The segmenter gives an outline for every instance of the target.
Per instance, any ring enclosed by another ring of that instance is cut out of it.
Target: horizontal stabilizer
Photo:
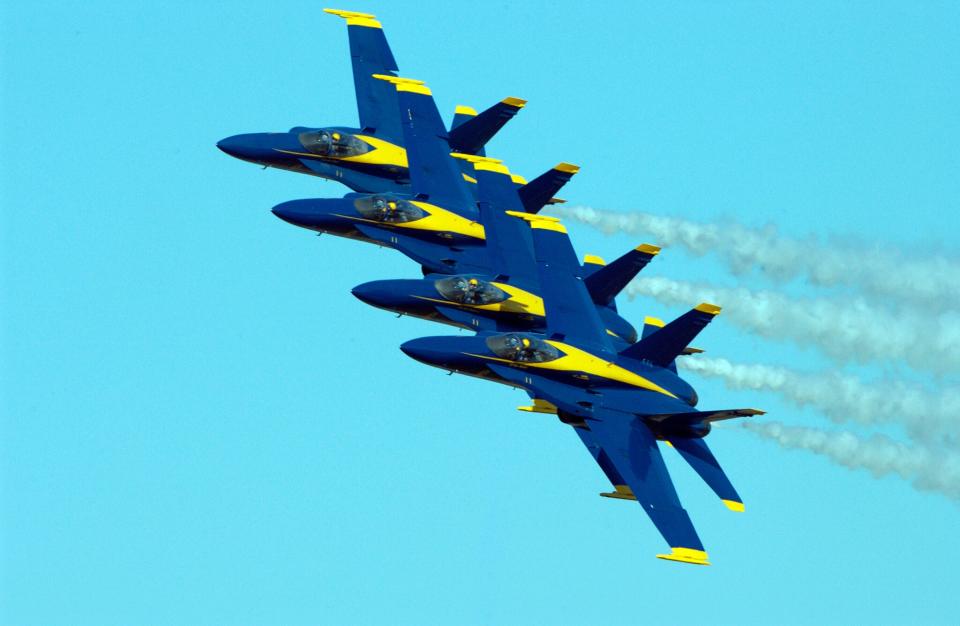
[[[608,265],[594,272],[585,279],[585,284],[594,302],[599,305],[610,305],[614,299],[624,288],[660,251],[660,247],[649,244],[642,244],[617,259]]]
[[[501,128],[524,107],[527,101],[517,98],[507,98],[478,114],[474,110],[472,117],[467,113],[473,110],[466,107],[458,107],[449,136],[449,144],[452,151],[469,154],[480,154],[485,146]]]
[[[579,170],[579,166],[566,163],[561,163],[519,188],[520,197],[527,212],[538,213],[545,205],[563,201],[553,197]]]
[[[751,408],[737,409],[725,409],[719,410],[701,411],[691,408],[690,411],[685,411],[673,413],[668,413],[650,414],[644,415],[644,419],[655,422],[667,423],[671,421],[682,422],[685,424],[701,423],[707,423],[737,418],[749,417],[766,414],[763,410]]]
[[[731,510],[742,512],[744,508],[742,500],[703,438],[671,438],[670,443],[725,504]]]
[[[720,307],[711,304],[703,303],[661,328],[650,332],[643,337],[636,343],[630,346],[620,353],[622,356],[637,360],[645,360],[662,367],[669,367],[678,355],[682,354],[689,344],[696,336],[720,311]],[[645,325],[644,332],[648,330]]]

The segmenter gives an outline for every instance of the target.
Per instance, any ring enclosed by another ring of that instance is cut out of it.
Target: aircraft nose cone
[[[429,364],[435,363],[437,354],[435,350],[431,348],[431,342],[427,339],[421,338],[419,339],[409,340],[401,345],[400,348],[406,355],[418,361]]]
[[[235,135],[221,140],[216,144],[217,148],[230,156],[242,159],[249,159],[251,150],[249,143],[246,139],[249,135]]]
[[[313,207],[311,201],[299,200],[295,200],[282,203],[277,205],[272,208],[272,213],[282,220],[294,225],[309,228],[315,227],[318,223],[318,213]]]
[[[294,135],[287,133],[248,133],[231,136],[221,140],[216,144],[219,149],[229,155],[242,160],[260,164],[279,166],[288,165],[291,160],[296,157],[291,154],[304,150]]]
[[[378,307],[385,307],[395,299],[394,294],[394,290],[388,287],[387,281],[372,281],[357,286],[352,289],[352,294],[363,302]]]

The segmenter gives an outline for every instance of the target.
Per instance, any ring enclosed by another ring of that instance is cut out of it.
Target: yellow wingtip
[[[520,98],[512,97],[508,97],[501,101],[504,104],[518,108],[523,108],[527,102],[526,100]]]
[[[391,83],[396,87],[397,91],[416,93],[430,96],[432,93],[423,80],[379,74],[372,74],[373,78]]]
[[[375,15],[366,13],[328,8],[324,8],[323,12],[344,18],[354,17],[358,18],[375,19]]]
[[[334,15],[345,19],[348,26],[361,26],[373,28],[382,28],[380,22],[375,19],[375,15],[367,13],[343,10],[324,8],[323,12]]]
[[[587,254],[584,257],[584,263],[605,266],[606,264],[605,260],[601,257],[595,255]]]
[[[578,165],[576,165],[564,162],[561,162],[554,167],[555,170],[573,175],[579,172],[580,168]]]
[[[463,105],[457,105],[455,109],[455,114],[473,116],[477,116],[478,112],[473,108],[469,106]]]
[[[739,512],[744,512],[745,508],[744,503],[730,500],[725,500],[721,500],[725,506],[732,511]]]
[[[548,401],[543,399],[535,398],[532,405],[528,406],[523,406],[517,407],[518,410],[527,412],[551,414],[557,414],[557,407]]]
[[[654,317],[648,316],[644,318],[644,325],[650,325],[654,326],[661,327],[665,326],[665,322],[661,319]]]
[[[713,315],[719,314],[721,310],[721,307],[713,304],[707,303],[701,303],[696,306],[694,310],[698,311]]]
[[[526,185],[528,181],[522,176],[518,174],[511,174],[512,181],[516,184],[522,185]]]
[[[644,243],[636,247],[635,250],[642,253],[653,255],[657,255],[662,249],[658,246]]]
[[[512,177],[510,171],[506,166],[499,162],[478,161],[473,163],[475,171],[488,171],[506,175]]]
[[[708,559],[708,555],[705,551],[680,547],[671,547],[671,554],[657,554],[656,557],[661,559],[699,565],[711,565]]]
[[[517,211],[506,211],[507,214],[527,221],[532,229],[538,229],[549,230],[566,234],[567,231],[564,225],[560,223],[560,219],[556,217]]]
[[[615,499],[628,500],[636,501],[637,499],[631,488],[627,485],[614,485],[615,491],[611,492],[601,492],[599,495],[603,497]]]
[[[481,162],[502,163],[501,159],[457,152],[449,153],[451,157],[467,161],[473,163]]]

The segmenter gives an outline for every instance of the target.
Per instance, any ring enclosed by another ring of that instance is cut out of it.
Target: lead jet
[[[239,134],[223,139],[216,145],[224,152],[237,158],[267,167],[273,167],[317,176],[340,182],[356,192],[409,192],[408,163],[398,116],[396,91],[389,85],[373,78],[374,74],[395,76],[398,68],[379,21],[371,14],[331,9],[323,9],[327,13],[346,19],[359,118],[359,127],[332,126],[319,128],[296,126],[287,132]],[[450,149],[464,153],[482,154],[485,145],[526,103],[520,98],[507,98],[479,114],[470,107],[458,106],[448,136]],[[519,185],[527,182],[518,178]]]
[[[285,202],[272,209],[278,217],[297,226],[394,248],[421,265],[426,280],[400,284],[397,288],[415,287],[415,291],[402,296],[427,295],[433,302],[412,297],[398,301],[389,297],[393,292],[384,285],[368,284],[353,291],[360,299],[389,308],[467,328],[492,330],[503,323],[531,327],[543,326],[543,306],[537,293],[529,229],[505,215],[478,208],[470,193],[464,193],[459,159],[478,164],[477,177],[485,166],[507,170],[494,158],[460,155],[453,159],[442,135],[442,122],[430,90],[419,80],[386,76],[380,77],[396,87],[402,130],[409,151],[412,195],[388,194],[349,194],[341,199],[310,199]],[[612,336],[622,343],[636,342],[637,330],[617,313],[612,299],[660,249],[650,245],[627,253],[609,266],[601,268],[599,257],[589,257],[581,272],[588,277],[600,314]],[[560,164],[555,169],[560,175],[537,195],[525,195],[525,188],[517,189],[509,172],[510,186],[505,199],[514,210],[539,210],[546,199],[577,171],[576,165]],[[488,238],[488,229],[498,236]]]
[[[670,443],[731,510],[744,511],[744,503],[704,440],[715,421],[763,414],[758,409],[697,410],[697,392],[676,373],[675,360],[721,309],[705,302],[661,328],[652,328],[638,343],[616,350],[578,273],[578,262],[563,225],[555,218],[510,211],[511,216],[527,221],[531,229],[546,318],[546,332],[479,333],[471,337],[426,337],[405,342],[400,348],[413,359],[448,371],[486,379],[525,390],[534,402],[521,410],[555,414],[574,429],[613,486],[614,491],[600,494],[612,498],[638,501],[672,550],[657,558],[709,566],[709,558],[687,512],[681,504],[662,457],[658,442]]]
[[[473,195],[464,183],[459,159],[452,158],[446,132],[430,90],[422,81],[379,74],[377,79],[395,92],[398,109],[396,117],[402,120],[401,132],[410,152],[409,174],[411,183],[407,192],[351,193],[337,199],[304,199],[285,202],[273,207],[273,213],[289,223],[322,233],[328,233],[397,249],[421,264],[425,273],[451,273],[488,270],[489,260],[485,245],[485,233]],[[578,167],[563,163],[518,190],[525,211],[538,212],[576,172]]]
[[[432,274],[419,279],[394,279],[373,281],[356,286],[352,292],[357,298],[371,305],[401,314],[435,321],[475,331],[517,330],[544,331],[544,303],[540,296],[530,230],[520,221],[508,215],[505,210],[520,212],[525,210],[519,194],[513,185],[496,185],[497,180],[510,175],[509,170],[498,160],[485,157],[459,155],[474,165],[476,179],[489,179],[478,187],[479,219],[484,228],[488,272],[448,275]],[[589,256],[579,272],[608,334],[620,343],[633,343],[638,339],[635,328],[616,312],[615,297],[659,252],[659,247],[644,243],[606,266],[599,257]]]

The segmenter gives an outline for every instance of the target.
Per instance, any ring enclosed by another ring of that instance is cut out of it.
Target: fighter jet
[[[379,21],[371,14],[331,9],[323,10],[346,20],[359,116],[359,128],[332,126],[320,128],[297,126],[287,132],[239,134],[223,139],[217,145],[224,153],[253,163],[317,176],[340,182],[356,192],[369,193],[384,192],[409,193],[408,164],[398,117],[396,93],[392,86],[374,78],[374,74],[395,76],[398,68]],[[510,97],[505,99],[479,114],[470,107],[458,105],[449,134],[443,129],[451,150],[482,155],[484,146],[525,104],[525,100]]]
[[[490,272],[486,274],[429,275],[419,279],[376,280],[353,288],[353,294],[364,302],[393,312],[440,322],[475,331],[524,330],[543,332],[544,328],[544,306],[540,296],[530,230],[520,221],[508,215],[505,211],[521,212],[525,210],[519,194],[509,179],[509,170],[498,160],[484,157],[460,155],[474,165],[474,177],[483,181],[479,186],[479,219],[485,231],[485,247]],[[607,266],[601,259],[590,254],[579,272],[608,334],[618,343],[634,343],[637,339],[636,329],[616,312],[615,297],[660,250],[657,246],[642,244]]]
[[[398,109],[396,117],[403,120],[400,131],[409,150],[410,193],[348,194],[340,199],[306,199],[285,202],[274,207],[273,213],[287,222],[307,229],[360,240],[399,250],[422,266],[424,273],[490,273],[490,259],[485,243],[486,236],[473,195],[464,184],[459,160],[451,157],[445,129],[431,92],[422,81],[379,74],[378,79],[396,92]],[[560,164],[550,172],[518,190],[525,210],[538,211],[577,170],[575,166]]]
[[[426,337],[405,342],[400,348],[413,359],[448,371],[478,377],[525,390],[534,402],[521,410],[553,414],[574,429],[615,489],[601,496],[638,501],[672,550],[657,558],[709,566],[709,558],[687,512],[681,505],[657,444],[665,441],[677,450],[731,511],[744,511],[744,503],[704,440],[715,421],[763,414],[758,409],[697,410],[697,392],[676,373],[675,360],[721,309],[705,302],[661,328],[652,328],[639,342],[617,351],[578,272],[579,264],[563,225],[556,218],[511,211],[509,215],[529,222],[546,316],[546,332],[481,332],[474,336]]]

